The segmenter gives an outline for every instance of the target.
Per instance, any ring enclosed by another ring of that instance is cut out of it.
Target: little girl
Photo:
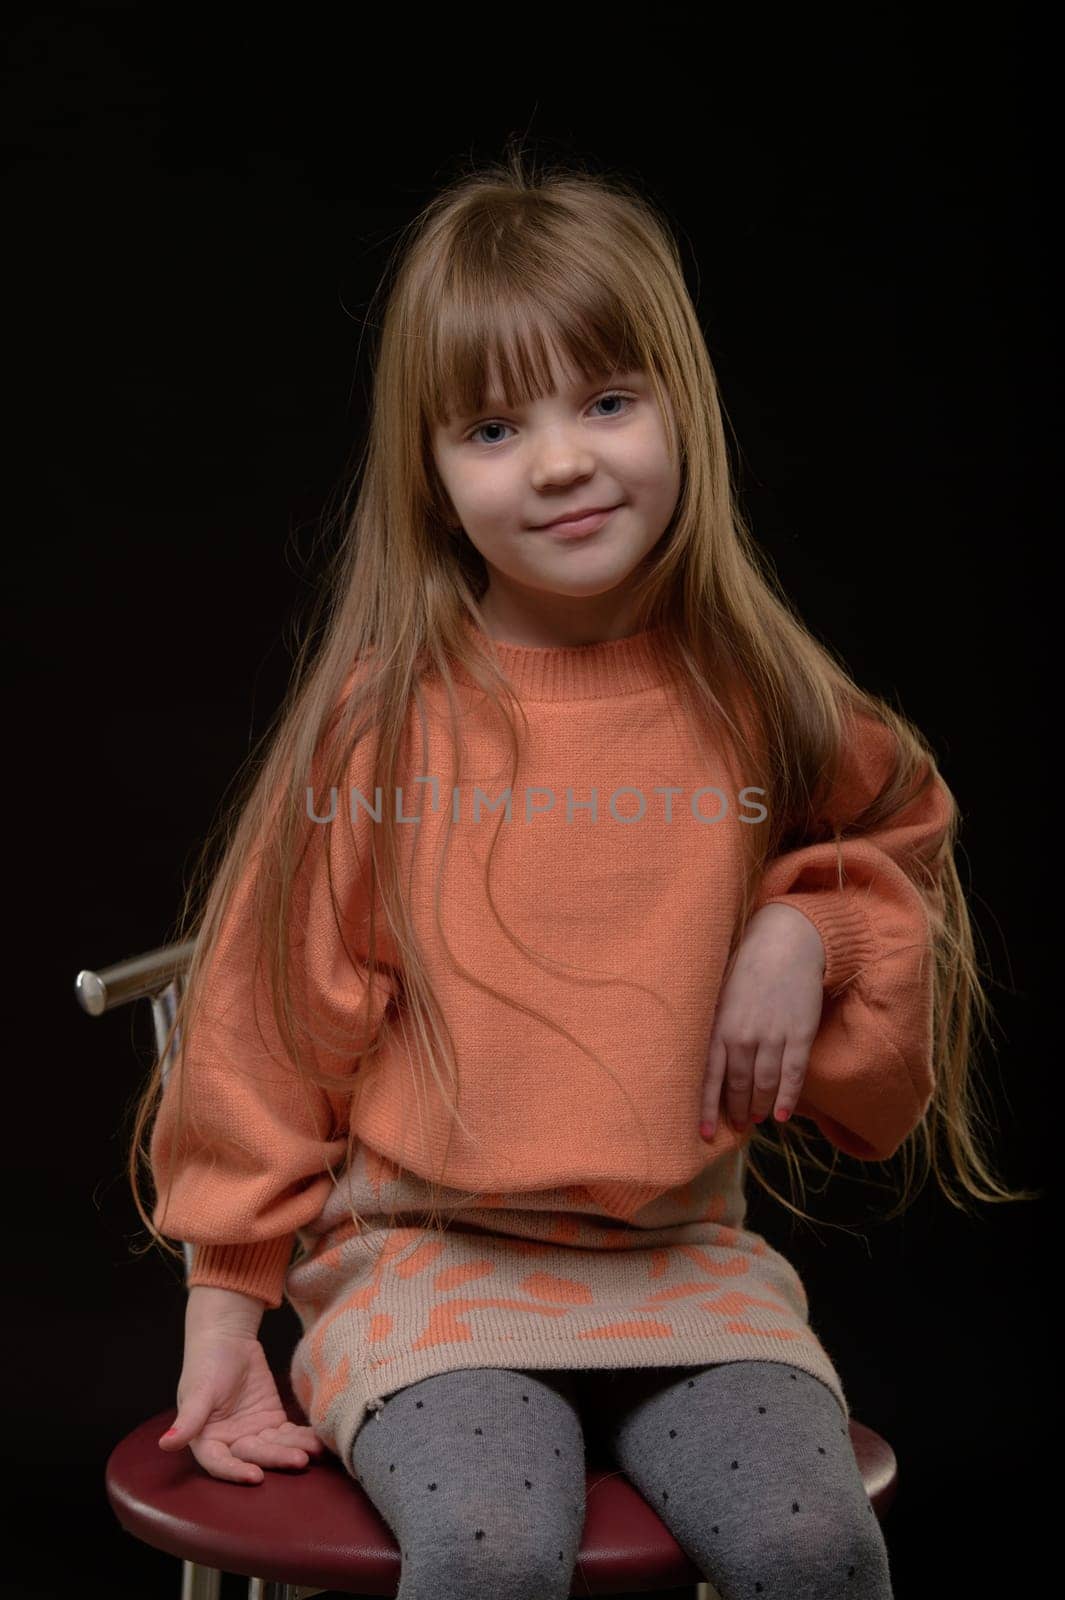
[[[396,263],[380,330],[367,450],[314,661],[303,656],[261,763],[251,763],[219,867],[177,935],[198,937],[165,1074],[162,1054],[138,1109],[129,1172],[148,1160],[156,1194],[150,1233],[194,1244],[176,1425],[159,1442],[236,1484],[334,1452],[395,1532],[402,1554],[401,1600],[551,1600],[571,1593],[584,1516],[584,1416],[601,1420],[619,1465],[723,1597],[891,1596],[887,1550],[850,1446],[848,1401],[793,1266],[745,1225],[745,1173],[765,1144],[822,1169],[810,1140],[869,1163],[918,1144],[956,1204],[936,1143],[974,1198],[1013,1199],[978,1153],[969,1094],[970,1021],[981,999],[968,916],[953,857],[958,811],[923,737],[902,715],[856,686],[774,588],[735,504],[716,380],[667,221],[631,184],[559,165],[537,174],[516,153],[461,176],[431,201]],[[289,1299],[303,1325],[290,1376],[308,1425],[289,1423],[257,1335],[263,1312]]]

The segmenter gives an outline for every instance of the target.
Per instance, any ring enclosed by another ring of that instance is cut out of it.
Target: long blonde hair
[[[360,1066],[344,1080],[316,1071],[311,1059],[312,1019],[298,1015],[291,982],[290,934],[300,862],[327,830],[307,824],[306,773],[324,789],[339,784],[360,741],[373,739],[372,786],[395,792],[402,732],[423,671],[437,673],[452,694],[455,662],[480,686],[509,728],[513,754],[519,739],[506,680],[472,641],[467,621],[487,632],[479,605],[487,586],[486,563],[458,524],[431,455],[431,428],[482,407],[491,366],[510,406],[530,402],[549,388],[551,351],[560,349],[588,379],[635,367],[649,373],[664,415],[682,486],[670,525],[637,575],[638,628],[664,625],[685,708],[700,738],[709,726],[730,728],[746,766],[778,798],[767,826],[747,829],[746,891],[730,954],[743,936],[762,868],[770,855],[825,836],[817,806],[840,766],[847,718],[858,711],[877,717],[894,735],[897,762],[882,792],[845,830],[849,838],[883,825],[939,774],[933,752],[917,728],[881,698],[863,691],[796,616],[738,509],[716,379],[668,219],[631,181],[570,162],[544,164],[509,145],[501,160],[458,173],[401,235],[377,293],[385,294],[365,455],[328,518],[341,532],[316,609],[325,612],[320,645],[311,653],[320,615],[313,616],[299,649],[288,694],[246,765],[235,797],[205,843],[172,936],[197,942],[173,1028],[134,1110],[127,1168],[138,1211],[153,1238],[174,1255],[140,1200],[139,1169],[151,1169],[145,1133],[162,1093],[162,1065],[174,1033],[181,1124],[180,1054],[191,1047],[199,988],[235,891],[262,850],[256,915],[277,1028],[305,1089],[314,1083],[345,1103],[358,1095],[392,1028],[412,1029],[433,1075],[456,1081],[445,1025],[401,890],[396,820],[389,806],[373,832],[366,970],[372,985],[378,968],[377,903],[383,907],[401,975],[402,1001],[346,1049]],[[983,1148],[974,1067],[977,1028],[987,1031],[988,1002],[974,955],[973,931],[955,860],[957,808],[937,864],[934,934],[934,1093],[926,1115],[898,1152],[899,1215],[930,1168],[952,1205],[1036,1198],[1002,1183]],[[757,1159],[772,1149],[801,1187],[803,1166],[831,1175],[804,1131],[794,1122],[754,1130],[747,1148],[749,1169],[763,1187],[798,1217],[808,1216],[770,1185]],[[357,1107],[348,1105],[348,1165],[358,1125]]]

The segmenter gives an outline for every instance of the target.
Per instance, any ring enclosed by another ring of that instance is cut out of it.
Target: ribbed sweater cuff
[[[791,906],[803,913],[819,932],[825,949],[826,964],[822,982],[824,991],[831,993],[849,980],[865,965],[875,958],[876,942],[867,913],[854,895],[844,891],[787,893],[772,897],[761,904],[782,904]]]
[[[282,1305],[284,1284],[296,1236],[291,1233],[286,1236],[250,1244],[195,1244],[193,1254],[193,1264],[187,1275],[186,1288],[201,1285],[234,1290],[264,1300],[272,1310]]]

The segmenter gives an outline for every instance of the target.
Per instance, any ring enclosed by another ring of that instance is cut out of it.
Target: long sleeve
[[[885,826],[862,837],[840,841],[844,883],[840,882],[834,840],[789,851],[768,863],[755,908],[779,902],[799,909],[820,932],[826,953],[822,1020],[811,1050],[798,1113],[812,1119],[826,1137],[847,1153],[865,1160],[887,1160],[920,1122],[934,1090],[932,1055],[934,959],[932,947],[933,924],[942,914],[942,893],[936,869],[938,854],[955,811],[954,799],[937,773],[932,783]],[[882,723],[864,713],[856,722],[830,806],[831,819],[843,826],[879,794],[890,768],[894,737]]]
[[[228,910],[199,996],[188,1057],[181,1051],[168,1077],[151,1137],[150,1158],[157,1199],[152,1221],[165,1236],[196,1245],[187,1287],[202,1284],[239,1290],[279,1307],[297,1230],[317,1217],[333,1184],[327,1165],[337,1166],[346,1152],[350,1100],[300,1079],[278,1036],[264,972],[255,965],[256,930],[252,893],[260,856],[255,853]],[[291,967],[296,1007],[326,1039],[312,1048],[317,1069],[344,1077],[358,1068],[357,1042],[369,1011],[372,1034],[396,991],[390,969],[378,967],[372,998],[360,958],[363,954],[365,834],[373,822],[360,812],[353,842],[347,816],[347,785],[336,794],[336,821],[322,828],[328,843],[310,843],[295,885]],[[180,1151],[175,1148],[178,1079],[184,1077],[183,1137]],[[328,859],[340,914],[335,916],[329,896]],[[357,964],[354,971],[342,947],[345,942]],[[174,1184],[163,1212],[169,1180]],[[358,841],[363,867],[354,852]]]

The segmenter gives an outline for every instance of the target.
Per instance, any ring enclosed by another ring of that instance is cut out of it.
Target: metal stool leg
[[[219,1600],[222,1575],[220,1571],[186,1559],[182,1564],[182,1577],[181,1600]]]
[[[248,1587],[248,1600],[311,1600],[315,1596],[330,1592],[324,1589],[251,1578]]]

